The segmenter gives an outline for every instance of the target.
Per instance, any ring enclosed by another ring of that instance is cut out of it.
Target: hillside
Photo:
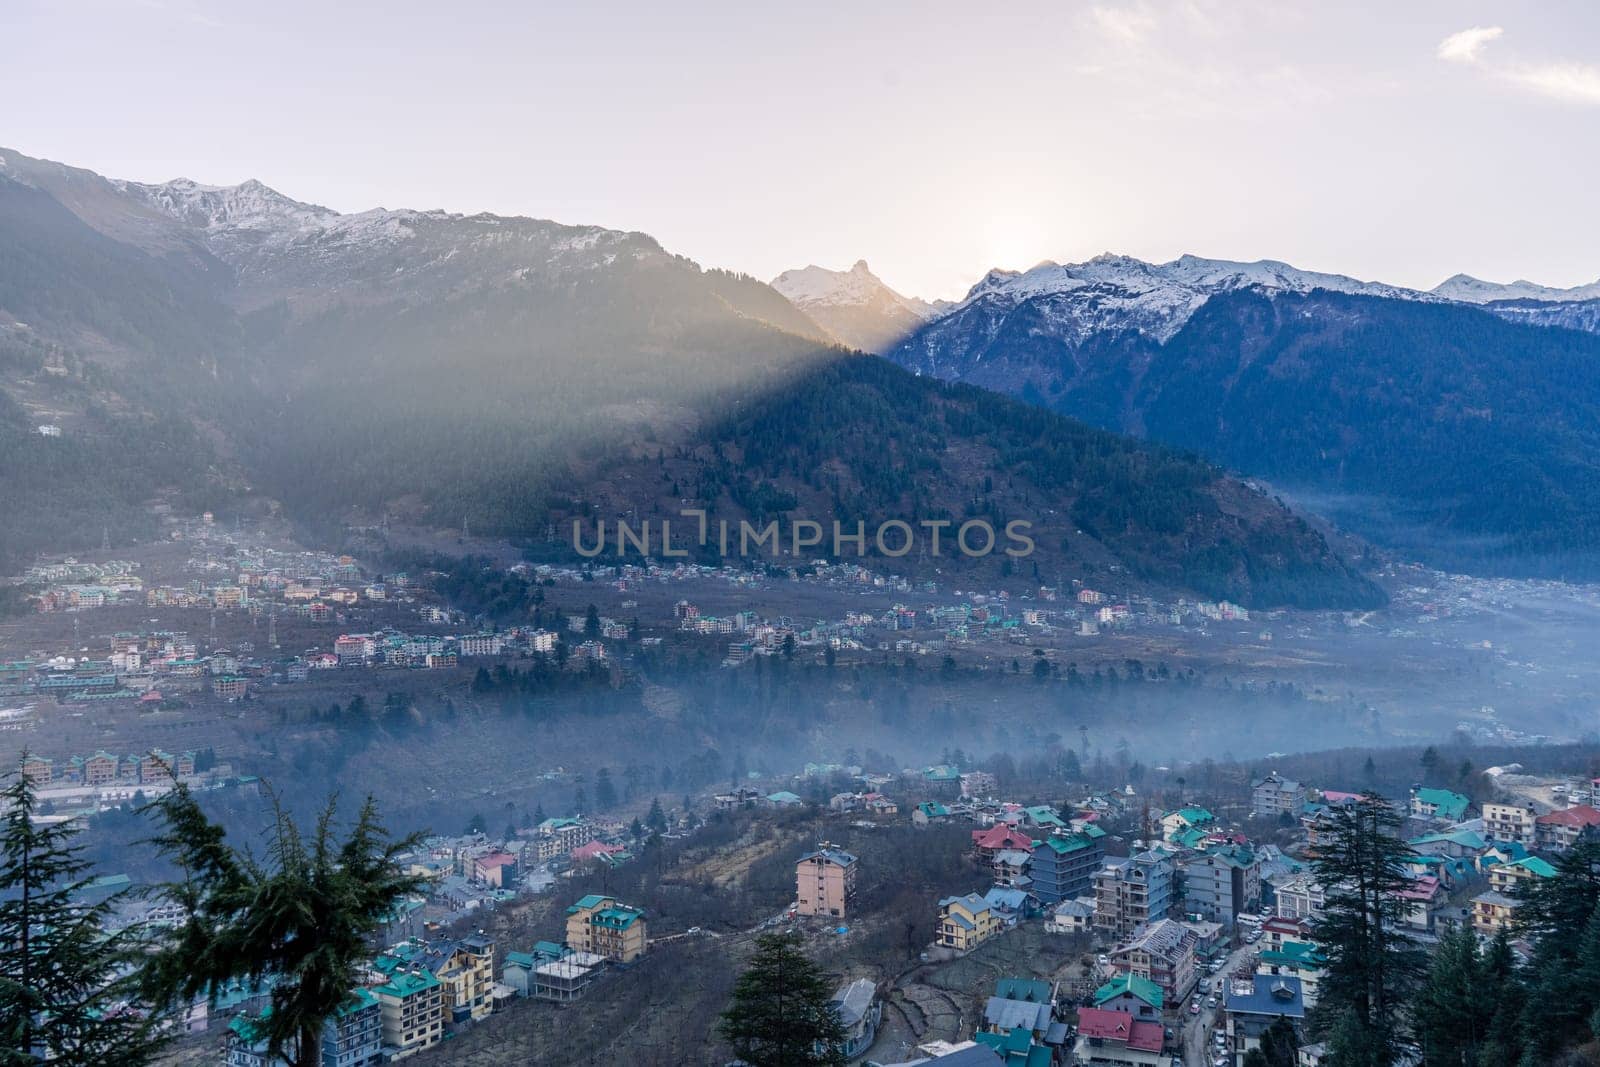
[[[1119,438],[1002,398],[934,383],[832,346],[817,324],[767,284],[675,257],[647,235],[530,219],[397,209],[343,215],[251,182],[219,188],[182,179],[158,185],[119,182],[0,150],[0,247],[15,250],[0,266],[0,305],[16,355],[0,379],[12,457],[50,459],[0,472],[27,503],[8,517],[10,555],[143,535],[138,505],[163,490],[223,512],[273,498],[315,528],[382,518],[541,542],[565,518],[675,512],[696,499],[721,514],[816,519],[1029,518],[1039,530],[1040,552],[1026,563],[1038,581],[1106,573],[1258,605],[1367,605],[1382,595],[1282,506],[1196,460]],[[88,502],[63,530],[54,520],[63,480]],[[32,426],[59,420],[64,436],[44,438]],[[918,557],[903,562],[913,569],[945,565]]]
[[[1531,329],[1474,307],[1321,291],[1294,292],[1251,289],[1213,294],[1166,340],[1129,330],[1092,333],[1077,341],[1051,329],[1046,308],[1023,306],[981,339],[981,367],[967,376],[1100,425],[1195,450],[1223,465],[1265,478],[1353,529],[1443,566],[1511,574],[1581,577],[1600,576],[1600,543],[1593,534],[1600,498],[1600,337],[1562,329]]]

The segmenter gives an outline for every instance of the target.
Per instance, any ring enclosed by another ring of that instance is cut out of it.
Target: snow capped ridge
[[[210,231],[230,229],[276,232],[286,231],[307,232],[324,228],[340,215],[331,209],[294,200],[253,178],[234,186],[207,186],[185,177],[159,184],[116,181],[114,185],[185,223]]]
[[[1488,282],[1463,273],[1454,275],[1430,291],[1431,295],[1454,301],[1472,303],[1485,303],[1504,300],[1531,300],[1559,303],[1600,299],[1600,281],[1564,289],[1522,280],[1506,283]]]
[[[872,273],[866,259],[858,259],[848,271],[835,271],[812,264],[804,268],[785,271],[771,282],[772,287],[800,308],[826,306],[859,307],[880,302],[903,310],[925,320],[935,312],[937,306],[913,297],[907,297],[893,290]]]
[[[1035,305],[1056,330],[1079,340],[1104,329],[1133,329],[1164,340],[1172,335],[1214,293],[1257,287],[1273,291],[1308,292],[1317,289],[1405,299],[1435,299],[1415,291],[1338,275],[1304,271],[1279,261],[1263,260],[1251,263],[1212,259],[1186,254],[1166,263],[1151,263],[1128,255],[1105,252],[1083,262],[1062,264],[1047,260],[1023,272],[995,269],[987,273],[947,315],[952,317],[980,301],[1000,312],[1027,304]]]

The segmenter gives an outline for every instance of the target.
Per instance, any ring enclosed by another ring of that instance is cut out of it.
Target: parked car
[[[1201,1009],[1198,1000],[1191,1003],[1190,1012],[1193,1015],[1198,1015]]]

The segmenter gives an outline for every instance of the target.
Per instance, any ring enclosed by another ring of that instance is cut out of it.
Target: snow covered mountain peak
[[[1431,295],[1444,299],[1468,303],[1487,303],[1506,300],[1530,300],[1561,303],[1600,299],[1600,281],[1564,289],[1521,280],[1508,283],[1497,283],[1485,281],[1466,274],[1456,274],[1430,291]]]
[[[265,233],[305,233],[324,229],[340,216],[331,209],[294,200],[253,178],[234,186],[207,186],[185,177],[158,184],[118,181],[113,184],[184,223],[206,231],[243,230]]]
[[[928,302],[898,293],[873,274],[865,259],[857,260],[848,271],[835,271],[815,265],[783,272],[769,284],[841,343],[864,351],[881,352],[939,313],[946,304]]]

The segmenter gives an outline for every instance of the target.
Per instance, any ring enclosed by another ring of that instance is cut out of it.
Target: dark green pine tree
[[[752,1067],[843,1067],[845,1034],[831,1002],[831,989],[819,969],[802,953],[798,936],[787,934],[767,934],[759,937],[754,955],[737,982],[731,1003],[722,1016],[718,1031],[729,1041],[740,1060]]]
[[[1524,985],[1517,971],[1508,931],[1502,928],[1482,955],[1488,1000],[1484,1003],[1493,1005],[1483,1041],[1470,1067],[1501,1067],[1515,1062],[1521,1045],[1519,1027],[1525,1004],[1526,994]]]
[[[66,1067],[99,1067],[106,1064],[137,1066],[151,1061],[165,1042],[161,1035],[170,1017],[164,1011],[151,1011],[137,997],[129,979],[115,977],[137,958],[139,930],[109,934],[104,927],[114,900],[86,904],[78,901],[91,881],[79,847],[71,843],[78,830],[71,822],[40,823],[35,786],[25,775],[16,772],[0,795],[5,814],[0,827],[0,1065],[29,1065],[46,1061]]]
[[[1424,960],[1414,941],[1402,931],[1405,903],[1400,893],[1410,886],[1406,864],[1414,854],[1399,836],[1400,816],[1383,798],[1368,792],[1354,803],[1331,811],[1326,840],[1320,843],[1313,869],[1327,896],[1323,914],[1315,933],[1328,958],[1328,973],[1321,983],[1315,1023],[1318,1031],[1328,1036],[1331,1061],[1339,1067],[1388,1067],[1397,1058],[1402,1040],[1402,1007],[1423,974]]]
[[[1600,866],[1600,842],[1582,841],[1556,859],[1554,877],[1522,879],[1515,893],[1520,902],[1516,915],[1520,931],[1533,940],[1534,948],[1526,971],[1524,1003],[1518,1026],[1520,1065],[1552,1063],[1562,1049],[1590,1038],[1590,1017],[1600,1000],[1600,989],[1579,982],[1586,955],[1594,958],[1600,971]]]
[[[1261,1035],[1258,1047],[1247,1053],[1243,1061],[1244,1067],[1297,1067],[1299,1040],[1293,1024],[1280,1016]]]
[[[1493,1018],[1482,1010],[1485,1005],[1496,1003],[1488,994],[1495,981],[1485,954],[1480,951],[1477,936],[1469,926],[1462,924],[1444,934],[1432,958],[1428,977],[1413,1006],[1414,1028],[1423,1051],[1425,1067],[1454,1067],[1475,1063]]]
[[[273,1053],[300,1067],[320,1064],[322,1031],[327,1017],[345,1005],[358,982],[360,962],[369,954],[369,942],[404,897],[422,888],[422,879],[402,873],[396,857],[420,843],[422,834],[391,842],[370,797],[342,841],[336,836],[334,800],[328,802],[308,839],[274,798],[276,820],[264,858],[239,851],[225,841],[225,830],[208,818],[182,784],[151,805],[163,828],[152,840],[181,874],[162,888],[166,898],[183,906],[192,917],[146,958],[140,974],[145,990],[161,1002],[213,994],[231,980],[277,976],[269,1014],[262,1024]]]
[[[658,798],[654,798],[652,802],[645,821],[651,831],[658,834],[663,833],[668,829],[668,821]]]

